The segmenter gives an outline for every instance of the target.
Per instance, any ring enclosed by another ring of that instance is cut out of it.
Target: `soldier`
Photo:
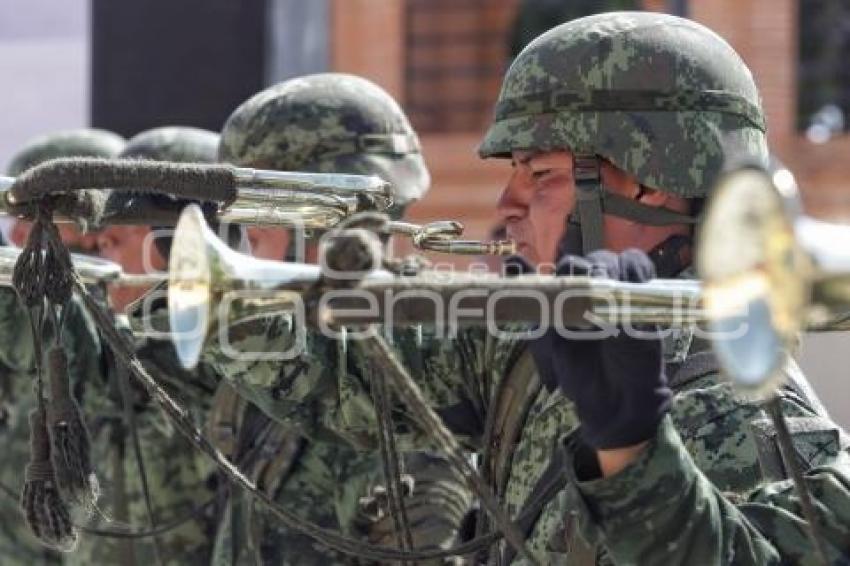
[[[533,344],[542,371],[538,372],[525,343],[498,341],[476,330],[460,334],[456,342],[411,338],[402,330],[395,342],[418,384],[449,426],[481,452],[482,472],[514,518],[521,513],[536,520],[524,522],[529,548],[542,563],[754,563],[805,562],[813,556],[794,493],[775,462],[774,433],[764,426],[765,412],[760,402],[741,398],[721,376],[706,344],[687,332],[674,333],[663,343],[620,336],[583,345],[553,336]],[[742,155],[767,159],[764,116],[751,74],[735,52],[715,34],[692,21],[655,13],[610,13],[569,22],[541,36],[521,53],[507,73],[493,123],[479,151],[483,157],[510,157],[515,168],[500,202],[500,213],[528,266],[564,272],[605,268],[612,277],[642,281],[656,273],[663,277],[688,276],[693,218],[728,157]],[[281,386],[274,364],[231,359],[212,346],[204,357],[226,381],[276,419],[291,419],[308,397],[322,391],[320,424],[354,439],[367,437],[373,421],[361,386],[369,359],[303,374]],[[830,421],[792,360],[785,369],[790,380],[780,391],[782,412],[799,424],[794,440],[816,500],[828,559],[847,560],[850,533],[847,437]],[[282,325],[242,332],[246,344],[277,348]],[[412,442],[421,436],[402,406],[393,415]],[[509,564],[517,555],[504,545],[489,559]],[[576,256],[606,247],[618,253],[635,246],[646,252]]]
[[[222,130],[219,159],[238,166],[269,168],[286,171],[351,173],[377,175],[392,183],[394,190],[393,218],[401,218],[407,205],[423,196],[430,186],[430,177],[420,151],[418,139],[398,104],[378,86],[362,78],[343,74],[320,74],[293,79],[266,89],[236,108]],[[236,454],[237,463],[279,502],[315,523],[382,544],[395,544],[392,522],[388,513],[381,463],[375,452],[358,452],[348,445],[308,434],[309,440],[292,427],[271,422],[252,405],[237,402],[230,387],[224,384],[214,409],[214,436],[237,440],[219,442],[226,451]],[[412,537],[418,547],[450,544],[470,499],[459,478],[446,466],[445,460],[425,452],[403,454],[408,492],[405,502],[413,525]],[[324,549],[313,540],[288,531],[271,518],[250,516],[250,506],[232,504],[220,531],[216,555],[223,564],[234,556],[247,560],[252,552],[265,564],[352,563],[350,559]],[[337,360],[345,358],[345,344],[315,335],[308,351],[293,367],[295,374],[309,366],[323,367],[327,356]],[[248,231],[268,258],[270,246],[260,238],[272,236],[279,245],[280,234]],[[314,245],[310,245],[303,255],[315,257]],[[251,441],[263,437],[263,447],[252,446]]]
[[[140,390],[131,386],[125,368],[115,364],[110,350],[104,346],[91,321],[73,300],[68,304],[62,336],[76,399],[86,413],[91,439],[94,466],[103,492],[93,521],[80,526],[85,531],[74,551],[61,557],[65,564],[133,564],[145,562],[160,564],[208,564],[211,545],[211,512],[215,488],[206,483],[211,473],[201,455],[194,453],[185,439],[174,431]],[[160,128],[137,135],[122,150],[120,157],[202,162],[215,161],[218,134],[192,128]],[[105,257],[118,261],[129,272],[140,272],[143,266],[164,267],[168,247],[144,246],[150,227],[110,226],[94,238]],[[203,372],[180,373],[170,342],[141,337],[136,345],[145,364],[154,363],[175,379],[160,384],[186,402],[208,405],[211,382],[203,383]],[[21,310],[12,292],[0,295],[5,302],[0,328],[17,340],[20,335]],[[132,296],[121,292],[102,297],[104,303],[111,299],[114,310],[121,308],[140,292],[131,288]],[[158,203],[159,197],[145,196],[153,205],[180,206],[166,198]],[[126,318],[120,311],[115,318],[116,326],[129,333]],[[26,383],[29,388],[33,379],[17,379],[15,385]],[[24,525],[19,515],[7,525]],[[155,537],[145,533],[150,530],[158,531]],[[147,507],[146,499],[151,498],[151,511]],[[17,459],[18,467],[27,460]]]
[[[0,329],[3,337],[0,355],[0,441],[5,451],[0,471],[4,495],[0,499],[0,560],[4,565],[57,564],[61,562],[60,555],[42,546],[33,538],[22,519],[18,501],[21,489],[23,469],[29,453],[27,414],[35,405],[33,390],[33,347],[31,334],[25,323],[26,316],[12,288],[0,289]],[[108,131],[86,128],[52,133],[30,141],[14,155],[7,169],[7,175],[16,176],[46,160],[64,157],[116,157],[126,144],[122,137]],[[92,348],[93,332],[87,319],[72,317],[68,320],[77,325],[81,339],[70,362],[79,374],[94,373],[97,367],[97,350]],[[73,252],[94,253],[96,243],[94,234],[82,232],[73,224],[61,224],[59,230],[63,241]],[[29,222],[13,221],[10,238],[15,245],[22,246],[26,241],[29,231]]]
[[[82,128],[61,131],[35,138],[29,142],[13,156],[7,168],[7,176],[17,176],[27,170],[48,160],[64,157],[102,157],[107,158],[116,157],[124,146],[125,140],[116,134],[101,129]],[[71,252],[92,253],[95,246],[95,234],[85,233],[73,224],[64,223],[58,226],[63,241]],[[30,223],[22,221],[15,221],[10,231],[10,242],[19,247],[23,246],[29,235]]]
[[[75,552],[67,556],[66,563],[91,564],[156,563],[163,564],[207,564],[209,559],[215,486],[211,484],[211,467],[203,456],[194,452],[185,438],[172,428],[142,391],[129,381],[125,368],[116,365],[108,355],[105,372],[85,389],[82,405],[92,420],[90,427],[99,476],[104,487],[102,510],[106,528],[132,525],[131,530],[149,530],[172,524],[157,535],[124,539],[84,536]],[[120,158],[199,163],[215,162],[219,135],[209,131],[187,127],[161,127],[142,132],[130,139],[121,154]],[[128,273],[144,273],[165,268],[170,244],[166,235],[161,241],[152,239],[155,229],[145,225],[133,226],[115,225],[106,227],[97,234],[97,245],[101,256],[117,263]],[[154,363],[170,381],[159,384],[202,415],[208,409],[211,384],[200,370],[191,374],[180,369],[170,342],[142,334],[144,330],[156,328],[157,321],[152,320],[138,331],[137,350],[144,363]],[[109,289],[109,298],[117,326],[130,334],[129,322],[124,312],[128,305],[144,296],[152,299],[145,288],[120,287]],[[168,197],[144,195],[151,205],[180,206]],[[125,403],[127,397],[131,400],[135,433]],[[126,398],[121,390],[120,379],[129,385],[129,394]],[[135,453],[133,434],[138,434],[139,454]],[[151,506],[149,512],[146,501],[149,497]]]
[[[103,257],[120,264],[126,273],[139,274],[165,270],[167,251],[170,246],[168,231],[145,225],[134,226],[122,225],[111,225],[98,232],[97,243],[99,254]],[[218,134],[198,128],[169,126],[147,130],[134,136],[119,157],[126,159],[141,159],[159,161],[210,163],[214,161],[218,145]],[[111,307],[118,312],[123,312],[128,305],[145,294],[147,290],[143,287],[110,288]],[[146,195],[141,197],[149,201],[160,202],[165,206],[174,205],[169,197],[158,195]]]
[[[515,169],[499,203],[500,214],[530,266],[550,265],[563,274],[607,273],[611,278],[640,282],[656,276],[686,276],[690,264],[692,223],[725,162],[732,156],[767,162],[765,124],[756,87],[746,66],[723,40],[698,24],[670,16],[624,13],[590,17],[560,26],[535,40],[518,57],[505,78],[493,122],[479,150],[482,157],[509,157]],[[596,547],[590,556],[619,563],[704,563],[727,564],[800,563],[816,559],[789,482],[763,483],[784,478],[787,471],[776,460],[775,436],[759,403],[740,399],[718,378],[716,364],[696,337],[680,333],[675,340],[690,342],[689,347],[664,344],[657,336],[624,332],[602,339],[578,340],[551,332],[532,346],[542,380],[573,402],[582,428],[561,440],[567,479],[558,519],[544,511],[540,522],[581,527],[584,542]],[[792,422],[812,418],[809,440],[798,433],[793,441],[807,472],[806,481],[819,504],[816,520],[821,526],[823,549],[830,563],[850,558],[848,508],[848,438],[830,420],[792,360],[785,369],[788,381],[779,392],[784,412]]]

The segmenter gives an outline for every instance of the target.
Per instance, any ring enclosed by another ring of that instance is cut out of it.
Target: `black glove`
[[[565,395],[575,403],[582,426],[581,434],[586,443],[597,449],[609,449],[630,446],[653,438],[659,422],[669,409],[671,394],[665,377],[661,338],[651,329],[641,329],[644,336],[630,336],[620,327],[611,330],[616,336],[595,339],[563,338],[552,328],[541,338],[529,344],[544,382],[558,385]],[[593,252],[585,258],[567,255],[561,258],[556,269],[559,275],[600,275],[616,280],[641,283],[654,277],[654,267],[647,255],[638,250],[628,250],[618,255],[607,251]]]

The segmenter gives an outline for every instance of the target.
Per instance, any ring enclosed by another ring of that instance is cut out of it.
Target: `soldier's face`
[[[288,230],[277,228],[255,227],[248,227],[246,231],[250,245],[252,255],[257,258],[281,261],[285,258],[285,255],[290,242],[290,234]]]
[[[126,273],[133,274],[139,274],[146,273],[152,270],[159,271],[166,269],[166,263],[153,244],[153,239],[147,237],[151,229],[145,226],[116,226],[108,227],[99,233],[97,241],[99,252],[102,257],[119,264]],[[109,291],[110,301],[115,310],[121,312],[132,302],[141,297],[148,289],[141,287],[110,287]]]
[[[575,185],[573,171],[573,155],[568,151],[537,153],[525,151],[514,151],[512,161],[512,173],[498,203],[498,215],[505,225],[508,238],[517,242],[517,252],[543,272],[551,271],[551,267],[555,260],[556,249],[565,228],[565,219],[574,206],[575,198]]]
[[[62,242],[66,245],[70,252],[97,255],[97,234],[93,232],[83,233],[72,224],[64,223],[57,224]],[[23,247],[27,242],[32,226],[31,222],[20,221],[16,221],[10,232],[10,238],[13,244],[19,247]]]
[[[568,151],[541,152],[515,151],[512,156],[513,171],[498,203],[498,215],[506,225],[507,236],[517,242],[518,253],[542,272],[551,272],[557,248],[566,227],[566,219],[575,206],[575,184],[572,153]],[[617,253],[631,247],[649,251],[675,233],[688,234],[688,226],[650,226],[614,216],[604,215],[603,222],[606,248]],[[687,213],[687,201],[671,194],[642,187],[635,178],[607,162],[603,162],[601,172],[603,183],[608,190],[651,206],[660,206]]]

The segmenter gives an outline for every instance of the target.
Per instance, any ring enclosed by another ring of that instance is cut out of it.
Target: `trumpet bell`
[[[227,326],[218,324],[219,319],[228,321],[239,307],[239,298],[254,297],[270,289],[291,283],[296,287],[314,282],[318,279],[320,270],[318,266],[262,260],[250,258],[231,249],[210,229],[198,205],[189,205],[182,212],[174,233],[169,262],[169,276],[168,295],[170,332],[179,358],[185,368],[196,367],[211,328],[220,330],[219,335],[227,332]]]
[[[201,226],[206,227],[206,222],[200,210],[188,214],[191,205],[182,214],[174,233],[169,262],[169,283],[168,288],[169,322],[174,345],[179,358],[185,367],[195,367],[200,355],[200,349],[195,346],[195,333],[201,328],[206,329],[209,319],[209,291],[211,283],[210,267],[206,254],[189,253],[190,250],[203,250],[212,243],[204,242],[199,236]]]
[[[816,270],[812,255],[801,239],[801,226],[811,219],[802,218],[796,183],[788,169],[768,171],[755,167],[746,167],[723,176],[715,189],[700,230],[697,266],[704,283],[704,305],[716,355],[728,375],[745,389],[760,393],[772,390],[782,375],[782,368],[801,330],[807,327],[809,307]]]

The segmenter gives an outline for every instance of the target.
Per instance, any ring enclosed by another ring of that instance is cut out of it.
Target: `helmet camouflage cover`
[[[48,160],[65,157],[97,157],[110,158],[115,157],[121,152],[125,145],[125,141],[121,136],[105,130],[88,128],[77,129],[60,131],[35,138],[15,153],[7,168],[7,174],[11,176],[17,176],[28,169]]]
[[[537,38],[522,51],[508,70],[495,110],[495,118],[478,151],[482,157],[508,157],[513,149],[554,150],[567,148],[577,154],[599,155],[635,176],[641,184],[689,198],[706,196],[729,156],[744,156],[761,161],[767,161],[765,125],[759,96],[750,71],[733,49],[720,37],[702,25],[676,16],[646,12],[615,12],[586,17],[562,24]]]
[[[218,160],[236,165],[285,171],[324,172],[377,175],[393,185],[395,205],[401,207],[422,197],[430,186],[430,177],[420,151],[419,141],[407,118],[395,100],[379,86],[361,77],[338,73],[323,73],[287,80],[258,93],[236,109],[223,126]]]
[[[199,128],[176,126],[166,126],[143,131],[130,139],[121,154],[121,158],[129,158],[192,163],[212,163],[216,161],[219,138],[217,133]]]
[[[143,131],[130,139],[120,157],[126,159],[139,159],[188,163],[216,163],[219,135],[211,131],[192,127],[176,126],[164,126]],[[158,194],[147,193],[142,195],[134,195],[120,194],[116,196],[113,206],[130,206],[139,201],[166,208],[172,208],[176,203],[179,207],[183,202],[175,197]],[[160,235],[154,241],[163,258],[168,258],[172,238]]]

